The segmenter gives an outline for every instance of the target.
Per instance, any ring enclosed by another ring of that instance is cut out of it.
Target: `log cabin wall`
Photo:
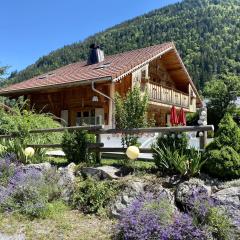
[[[164,66],[164,64],[160,58],[158,58],[154,60],[149,64],[149,71],[150,81],[160,84],[167,87],[176,89],[176,85],[172,78],[171,78],[169,74]]]
[[[76,118],[78,113],[81,112],[87,111],[91,112],[98,108],[104,109],[104,123],[108,125],[108,114],[109,100],[97,93],[93,91],[90,85],[85,85],[87,86],[82,86],[64,89],[50,92],[32,93],[30,97],[28,97],[31,101],[31,106],[33,106],[37,111],[48,112],[52,113],[56,116],[60,118],[61,116],[61,111],[68,110],[68,125],[72,126],[76,125]],[[109,94],[109,84],[96,84],[96,88],[100,91],[107,95]],[[98,97],[98,101],[92,101],[94,95]]]
[[[106,125],[110,124],[109,121],[109,99],[108,99],[92,90],[91,85],[82,86],[69,88],[56,90],[50,90],[46,92],[41,92],[33,93],[26,96],[30,100],[31,106],[39,112],[51,113],[55,115],[56,117],[61,118],[61,111],[68,110],[68,126],[76,126],[76,119],[79,112],[88,112],[90,113],[96,109],[104,109],[104,124]],[[114,84],[115,89],[121,96],[125,96],[128,90],[131,89],[132,76],[130,74],[122,79],[121,81]],[[111,83],[98,83],[94,85],[98,90],[102,92],[108,96],[110,96],[110,87]],[[98,101],[92,101],[94,95],[98,97]]]

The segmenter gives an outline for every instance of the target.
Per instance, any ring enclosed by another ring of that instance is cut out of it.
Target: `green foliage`
[[[126,96],[127,97],[122,97],[118,94],[116,94],[115,101],[115,112],[116,128],[121,129],[129,129],[146,127],[147,125],[147,117],[148,99],[148,95],[146,92],[142,94],[140,87],[138,86],[134,86],[133,90],[129,90]],[[125,134],[122,138],[122,145],[123,147],[127,147],[131,145],[137,145],[137,141],[138,137],[130,134]]]
[[[44,186],[41,186],[39,183],[36,190],[36,186],[29,186],[31,185],[23,186],[18,186],[16,190],[11,197],[12,198],[9,198],[7,202],[6,201],[4,207],[6,210],[6,208],[10,209],[27,216],[31,218],[35,218],[42,217],[45,213],[47,207],[48,199]]]
[[[239,0],[186,0],[161,9],[156,10],[144,15],[122,23],[90,37],[84,41],[67,46],[52,52],[49,55],[41,57],[36,63],[31,65],[24,70],[18,73],[14,73],[7,83],[19,82],[40,74],[83,59],[87,59],[90,44],[94,42],[103,45],[106,54],[112,54],[170,41],[174,41],[194,81],[198,87],[202,88],[205,82],[212,78],[213,75],[230,72],[237,74],[240,72],[239,53],[239,41],[240,31],[238,18],[240,9],[240,5]]]
[[[176,133],[170,133],[168,134],[159,134],[159,135],[156,141],[155,145],[156,145],[160,148],[164,148],[166,147],[173,150],[177,150],[184,151],[186,150],[188,146],[189,140],[186,134],[184,133],[174,134]]]
[[[219,128],[216,135],[217,135],[213,142],[208,145],[206,149],[206,155],[207,159],[206,163],[204,167],[205,172],[215,177],[226,179],[238,178],[240,175],[240,130],[238,126],[234,121],[231,115],[227,113],[221,121],[219,125]]]
[[[202,167],[205,162],[202,158],[201,154],[194,149],[191,149],[183,153],[183,151],[175,150],[168,148],[165,147],[161,148],[159,146],[155,146],[154,148],[153,146],[154,156],[154,160],[156,165],[161,172],[165,174],[179,174],[183,177],[189,178],[199,174]]]
[[[230,179],[239,178],[240,174],[240,158],[239,154],[231,147],[229,146],[225,146],[220,149],[212,150],[211,150],[207,152],[207,158],[208,158],[204,167],[204,171],[210,175],[214,177],[217,177],[223,179]]]
[[[216,134],[216,138],[215,138],[213,143],[211,143],[208,147],[208,149],[212,149],[215,148],[219,149],[225,146],[230,146],[236,151],[240,153],[240,130],[238,126],[234,120],[233,119],[231,115],[227,113],[220,122],[219,124],[219,128]]]
[[[4,139],[0,142],[5,148],[5,152],[15,153],[20,161],[26,162],[26,158],[24,154],[24,150],[28,144],[41,144],[56,143],[60,142],[62,135],[61,133],[48,133],[34,134],[30,134],[29,131],[33,129],[52,128],[56,128],[60,126],[60,124],[53,120],[52,116],[47,114],[38,114],[33,111],[35,110],[30,111],[26,110],[28,106],[26,101],[24,101],[20,98],[15,102],[7,102],[10,106],[10,111],[6,111],[2,108],[0,108],[0,134],[13,134],[15,138],[9,139]],[[44,149],[35,149],[35,155],[29,160],[34,163],[41,162],[43,161],[44,153],[45,153]]]
[[[198,125],[199,116],[199,112],[198,111],[195,113],[188,113],[186,116],[187,127],[188,126],[194,126]]]
[[[229,218],[227,216],[225,212],[221,211],[221,209],[217,207],[213,207],[209,209],[209,214],[206,220],[207,223],[213,235],[216,239],[229,240],[234,239],[232,236],[233,233]]]
[[[235,102],[240,94],[240,78],[239,76],[229,75],[225,75],[221,76],[217,77],[219,78],[214,78],[209,82],[206,85],[204,89],[204,96],[209,100],[207,104],[208,112],[208,121],[210,124],[214,124],[215,128],[216,128],[226,112],[230,112],[231,113],[235,111],[236,107]]]
[[[79,182],[79,183],[76,187],[73,198],[73,207],[83,211],[85,213],[95,213],[100,214],[104,213],[104,209],[106,208],[108,204],[114,197],[117,193],[117,185],[110,181],[97,181],[90,178],[89,178],[84,181]]]
[[[60,195],[60,191],[58,183],[59,179],[59,175],[55,168],[41,173],[35,169],[31,169],[27,171],[17,169],[11,178],[11,185],[8,181],[7,190],[5,195],[1,200],[0,209],[2,212],[11,211],[9,212],[19,213],[26,216],[30,218],[44,218],[48,214],[49,208],[51,203],[58,199]]]
[[[89,164],[94,164],[96,160],[96,157],[94,153],[89,151],[88,146],[89,143],[95,143],[96,141],[95,136],[92,134],[88,134],[87,131],[75,131],[71,133],[67,132],[65,132],[65,133],[62,140],[62,148],[69,162],[73,162],[78,164],[83,162]]]

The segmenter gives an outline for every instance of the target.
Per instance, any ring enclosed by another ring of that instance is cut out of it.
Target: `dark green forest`
[[[169,41],[174,41],[178,50],[192,77],[199,90],[203,88],[205,82],[209,81],[214,75],[231,73],[236,74],[240,74],[240,0],[185,0],[185,1],[156,10],[113,27],[88,38],[82,42],[72,44],[52,52],[49,55],[41,57],[37,62],[29,66],[23,71],[12,73],[5,84],[16,83],[30,78],[37,75],[80,60],[86,59],[88,54],[90,44],[94,42],[102,46],[106,54],[113,54],[133,49],[144,47]]]

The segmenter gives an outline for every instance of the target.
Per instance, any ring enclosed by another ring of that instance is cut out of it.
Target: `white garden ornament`
[[[127,155],[129,159],[134,160],[138,158],[140,154],[139,148],[135,146],[130,146],[127,148],[126,155]]]
[[[32,157],[34,155],[35,151],[32,147],[27,147],[26,149],[25,147],[24,153],[27,158],[30,157]]]

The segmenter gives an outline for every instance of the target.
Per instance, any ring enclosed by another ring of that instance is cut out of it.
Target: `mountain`
[[[133,49],[139,48],[170,41],[174,41],[197,87],[201,89],[206,81],[208,81],[213,75],[230,72],[236,74],[240,74],[240,0],[184,0],[183,2],[172,5],[156,10],[144,15],[122,23],[92,36],[81,42],[72,44],[52,52],[48,55],[42,57],[24,70],[17,73],[12,73],[7,82],[7,84],[23,81],[37,75],[57,68],[67,64],[82,60],[87,58],[90,44],[94,42],[99,44],[103,47],[106,54],[113,54]]]

